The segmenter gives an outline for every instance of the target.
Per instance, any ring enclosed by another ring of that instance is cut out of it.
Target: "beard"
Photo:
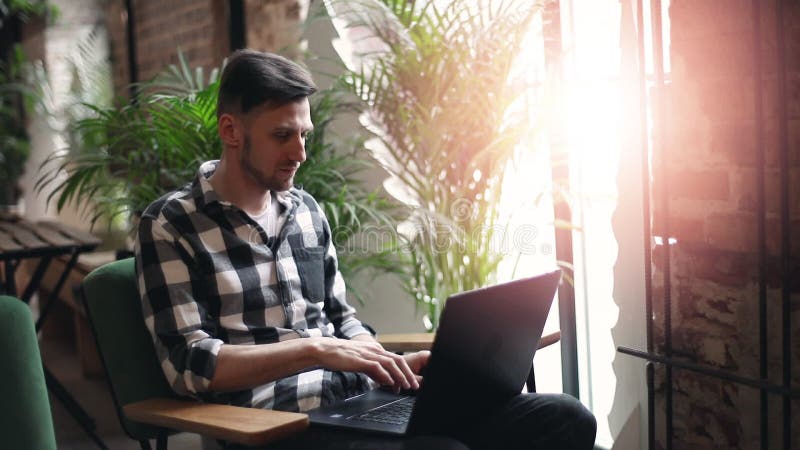
[[[292,187],[294,178],[293,176],[286,179],[280,179],[274,176],[270,176],[254,165],[251,161],[252,146],[249,133],[244,135],[244,142],[243,149],[239,163],[243,172],[250,176],[253,181],[254,181],[266,191],[286,191]]]

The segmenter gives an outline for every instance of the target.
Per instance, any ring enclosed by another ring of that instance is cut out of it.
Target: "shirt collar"
[[[218,167],[219,160],[210,160],[201,164],[196,175],[195,181],[192,188],[194,196],[202,206],[210,206],[216,204],[227,207],[234,207],[231,203],[221,199],[219,195],[214,189],[209,180]],[[271,193],[276,199],[281,206],[281,211],[291,210],[302,204],[302,198],[297,188],[293,187],[286,191],[271,191]]]

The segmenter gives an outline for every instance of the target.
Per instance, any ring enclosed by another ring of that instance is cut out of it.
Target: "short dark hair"
[[[277,107],[312,95],[317,89],[310,74],[307,70],[291,60],[275,54],[246,49],[234,52],[228,59],[221,77],[217,107],[217,116],[226,113],[247,113],[252,109],[263,104]]]

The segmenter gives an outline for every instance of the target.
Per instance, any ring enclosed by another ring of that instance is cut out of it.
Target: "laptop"
[[[537,276],[513,281],[454,295],[448,299],[440,318],[440,324],[432,346],[430,359],[423,373],[422,387],[417,391],[397,394],[380,388],[308,412],[311,423],[315,425],[396,435],[435,433],[457,428],[472,416],[476,417],[493,404],[520,393],[528,376],[560,278],[560,270]]]

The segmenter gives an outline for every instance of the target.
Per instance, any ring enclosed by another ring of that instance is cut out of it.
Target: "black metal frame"
[[[168,434],[164,433],[165,434],[159,434],[156,438],[156,450],[168,450]],[[149,440],[138,440],[139,443],[142,450],[153,450]]]
[[[578,369],[576,315],[574,286],[569,283],[562,283],[558,289],[559,323],[561,339],[562,391],[575,397],[580,398],[579,374]],[[562,78],[562,59],[563,49],[561,33],[560,1],[546,2],[544,8],[545,46],[545,62],[549,73],[554,73],[556,77]],[[555,241],[556,259],[572,266],[573,260],[573,248],[572,229],[555,228]],[[554,201],[554,219],[568,223],[572,223],[572,211],[566,201]],[[552,164],[551,177],[554,183],[558,180],[568,180],[570,175],[569,167],[565,164]],[[564,149],[559,136],[555,137],[553,145],[553,159],[563,155]],[[554,130],[558,135],[563,130]]]
[[[659,161],[659,206],[663,213],[659,217],[659,230],[663,237],[664,319],[664,340],[663,355],[655,352],[653,342],[652,253],[649,244],[652,240],[650,201],[651,195],[647,125],[646,69],[643,30],[643,0],[637,0],[637,50],[639,62],[640,128],[643,157],[642,170],[644,208],[646,319],[647,352],[618,346],[618,352],[647,360],[646,371],[648,395],[648,445],[651,450],[655,450],[654,363],[665,367],[665,393],[666,449],[671,450],[673,446],[672,369],[687,370],[760,390],[760,449],[767,450],[769,446],[769,394],[781,396],[783,405],[782,432],[783,449],[791,448],[791,400],[800,398],[800,389],[793,388],[791,382],[791,255],[789,194],[789,169],[785,59],[785,34],[783,28],[783,0],[775,0],[776,37],[778,60],[777,64],[779,115],[779,157],[780,173],[781,257],[782,355],[783,371],[781,384],[774,384],[769,381],[767,334],[767,275],[765,164],[761,46],[761,0],[752,0],[754,105],[757,178],[756,183],[758,220],[757,229],[758,248],[759,378],[740,376],[727,371],[673,357],[672,353],[671,294],[669,224],[669,190],[666,169],[664,135],[665,108],[663,99],[665,80],[663,64],[662,15],[661,0],[650,0],[655,74],[654,128],[658,134],[654,152]]]
[[[231,52],[241,49],[246,48],[246,32],[245,9],[243,0],[228,0],[227,4],[229,39],[229,48]]]
[[[137,84],[139,80],[138,69],[137,47],[136,32],[136,18],[134,4],[134,0],[125,0],[124,5],[126,13],[126,30],[129,77],[129,90],[130,100],[132,104],[137,104],[139,90]]]

